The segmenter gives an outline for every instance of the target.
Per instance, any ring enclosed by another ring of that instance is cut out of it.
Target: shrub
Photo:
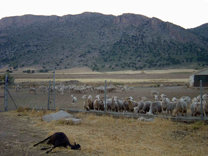
[[[48,72],[50,70],[46,69],[40,69],[39,72],[44,73]]]
[[[7,74],[8,81],[8,85],[10,85],[14,84],[14,77],[9,74],[10,73],[5,73],[4,75],[0,77],[0,81],[1,83],[5,83],[5,80]]]

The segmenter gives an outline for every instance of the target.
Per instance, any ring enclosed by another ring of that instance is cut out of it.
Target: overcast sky
[[[179,25],[185,28],[192,28],[208,22],[208,0],[1,0],[0,5],[0,19],[4,17],[22,15],[26,14],[43,15],[58,15],[60,16],[68,14],[79,14],[83,12],[97,12],[101,13],[106,14],[120,15],[124,13],[131,13],[140,14],[144,15],[148,17],[156,17],[164,21],[168,21],[175,24]]]

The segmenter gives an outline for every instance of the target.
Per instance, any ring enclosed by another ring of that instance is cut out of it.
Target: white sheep
[[[201,101],[199,101],[195,99],[196,100],[191,100],[193,101],[191,105],[191,115],[193,116],[197,116],[201,115]],[[206,97],[203,97],[205,98],[201,100],[203,100],[202,103],[203,111],[203,115],[206,116],[208,115],[208,103]]]
[[[208,114],[208,101],[203,101],[203,107],[204,115],[207,116]]]
[[[164,94],[161,94],[160,96],[161,100],[162,100],[168,96]]]
[[[155,101],[159,101],[159,96],[158,95],[154,95],[154,99]]]
[[[171,101],[173,102],[177,102],[179,100],[175,97],[173,97]]]
[[[19,84],[18,83],[15,87],[15,91],[17,92],[20,91],[21,88]]]
[[[162,102],[160,101],[155,101],[151,103],[150,106],[149,112],[145,113],[149,115],[161,113],[162,111]]]
[[[77,102],[77,97],[76,97],[73,95],[71,95],[72,99],[72,102],[73,104]]]
[[[144,105],[141,111],[141,113],[145,113],[149,112],[150,108],[152,102],[150,101],[144,101]]]
[[[84,98],[84,101],[87,97],[88,96],[84,94],[82,97],[83,100]]]
[[[170,99],[168,98],[163,98],[161,104],[162,102],[162,110],[165,111],[167,110],[167,107],[170,102]]]
[[[177,101],[179,102],[176,103],[175,111],[174,109],[175,112],[175,116],[176,114],[178,117],[179,112],[182,116],[186,115],[187,111],[187,104],[185,100],[181,99]]]
[[[187,103],[187,107],[190,108],[191,102],[192,101],[190,97],[188,96],[183,96],[179,99],[185,101]]]
[[[191,115],[193,116],[197,116],[201,114],[201,106],[200,102],[196,101],[192,102],[192,103],[190,107],[191,109]]]
[[[176,103],[178,102],[172,102],[172,101],[168,103],[167,106],[167,114],[173,115],[172,114],[176,106]]]
[[[144,105],[144,102],[143,101],[139,101],[137,106],[135,107],[134,108],[134,113],[141,113],[143,109]]]
[[[124,110],[124,100],[120,99],[117,99],[118,107],[118,111],[123,112]]]

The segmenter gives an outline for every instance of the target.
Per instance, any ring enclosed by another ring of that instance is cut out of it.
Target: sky
[[[144,15],[148,17],[155,17],[160,19],[166,21],[179,25],[185,28],[193,28],[208,22],[208,0],[0,0],[0,19],[4,17],[26,15],[24,14],[45,15],[56,15],[61,16],[69,14],[79,14],[85,12],[97,12],[105,14],[120,15],[124,13],[131,13]]]

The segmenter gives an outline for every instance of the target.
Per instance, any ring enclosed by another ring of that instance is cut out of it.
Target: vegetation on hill
[[[207,23],[205,24],[204,24],[198,27],[191,29],[189,30],[191,31],[197,35],[200,35],[198,36],[202,37],[203,40],[208,41],[208,23]]]

